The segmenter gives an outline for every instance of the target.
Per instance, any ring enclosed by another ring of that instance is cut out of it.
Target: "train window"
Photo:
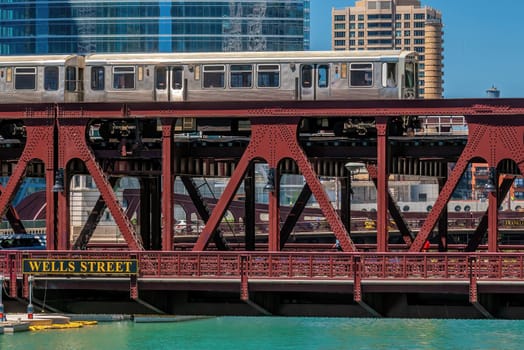
[[[351,63],[350,66],[350,86],[372,86],[373,82],[372,73],[373,72],[371,63]]]
[[[230,65],[230,80],[231,88],[252,88],[253,72],[253,65]]]
[[[203,88],[225,88],[225,66],[220,65],[216,66],[215,65],[211,66],[203,66]]]
[[[113,89],[135,89],[135,66],[118,66],[113,68]]]
[[[104,90],[105,86],[105,74],[104,67],[92,67],[91,70],[91,89],[97,91]]]
[[[405,87],[408,88],[414,88],[415,86],[415,64],[411,62],[407,62],[405,66]]]
[[[305,88],[311,88],[312,86],[312,81],[313,67],[310,65],[303,65],[301,68],[301,73],[302,87]]]
[[[29,67],[25,68],[17,67],[15,70],[15,89],[20,90],[36,90],[36,71],[37,71],[35,67]]]
[[[77,78],[76,77],[76,68],[71,66],[67,67],[66,68],[66,90],[70,92],[74,92],[76,89]]]
[[[258,68],[257,82],[258,80],[258,87],[280,87],[280,69],[279,65],[258,65],[257,70]]]
[[[58,67],[45,67],[44,70],[44,89],[48,91],[58,90],[59,71]]]
[[[178,90],[182,89],[183,87],[183,68],[181,67],[174,67],[172,73],[172,88]]]
[[[318,87],[320,88],[324,88],[328,87],[329,81],[329,66],[327,65],[319,65],[317,70],[318,78]]]
[[[156,89],[159,90],[165,90],[166,88],[167,67],[156,67]]]
[[[382,86],[385,87],[396,87],[397,85],[396,72],[397,71],[396,67],[396,63],[390,63],[384,62],[382,68]]]

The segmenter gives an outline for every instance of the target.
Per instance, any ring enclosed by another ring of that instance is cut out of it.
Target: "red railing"
[[[474,253],[470,254],[454,253],[318,253],[311,252],[301,253],[290,252],[286,253],[246,252],[237,253],[219,252],[165,252],[89,251],[74,252],[68,251],[1,251],[0,256],[0,274],[7,276],[22,276],[22,258],[46,259],[137,259],[139,270],[138,277],[145,280],[149,278],[220,279],[238,279],[244,267],[250,279],[333,280],[353,279],[358,268],[361,279],[378,280],[467,280],[473,275],[480,280],[509,280],[513,281],[524,280],[524,253]]]

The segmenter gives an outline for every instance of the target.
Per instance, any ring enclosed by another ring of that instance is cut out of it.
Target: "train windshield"
[[[416,71],[415,67],[415,63],[411,62],[406,62],[405,69],[405,87],[408,88],[415,88],[416,77],[415,75]]]

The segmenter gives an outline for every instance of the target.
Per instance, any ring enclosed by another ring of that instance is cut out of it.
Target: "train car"
[[[336,100],[359,99],[412,99],[417,97],[417,80],[416,53],[407,51],[350,51],[300,52],[197,53],[147,54],[94,54],[85,57],[84,102],[165,101],[290,100]]]
[[[0,56],[0,103],[28,103],[43,102],[47,103],[76,102],[83,100],[83,57],[75,55],[44,55],[40,56]]]

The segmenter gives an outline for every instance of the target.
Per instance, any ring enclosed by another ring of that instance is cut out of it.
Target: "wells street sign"
[[[136,275],[138,272],[138,262],[134,259],[98,259],[94,260],[84,259],[22,259],[23,274],[61,274],[68,275],[72,274],[93,275]]]

